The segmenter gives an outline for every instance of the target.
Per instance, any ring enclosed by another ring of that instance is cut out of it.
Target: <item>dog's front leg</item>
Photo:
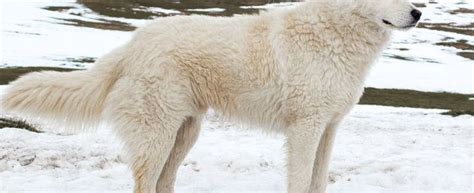
[[[311,187],[309,193],[324,193],[326,189],[328,178],[328,173],[329,163],[330,159],[336,132],[338,126],[341,120],[337,119],[328,124],[320,141],[316,155],[316,158],[314,162],[312,178]]]
[[[297,120],[295,125],[289,127],[285,134],[287,138],[288,158],[288,193],[308,193],[311,183],[311,179],[313,171],[313,166],[318,145],[325,126],[323,123],[310,119],[306,119],[302,120]]]

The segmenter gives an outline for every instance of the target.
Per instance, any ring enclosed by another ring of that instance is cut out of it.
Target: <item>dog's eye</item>
[[[384,24],[390,25],[394,25],[390,22],[387,22],[389,21],[382,19],[384,20],[382,20]]]

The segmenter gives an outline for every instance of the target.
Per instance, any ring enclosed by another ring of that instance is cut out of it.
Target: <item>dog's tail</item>
[[[105,56],[96,62],[95,66],[89,70],[68,72],[62,72],[48,71],[31,73],[21,77],[17,80],[12,82],[0,100],[1,106],[6,112],[10,112],[24,116],[43,119],[50,121],[57,124],[62,124],[68,127],[77,128],[88,128],[97,126],[99,122],[105,101],[115,82],[117,81],[121,74],[120,59],[112,57]]]

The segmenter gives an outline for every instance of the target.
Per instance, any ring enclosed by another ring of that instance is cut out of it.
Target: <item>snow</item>
[[[345,120],[339,129],[331,163],[328,193],[406,192],[415,193],[435,192],[444,193],[468,193],[472,191],[473,138],[473,118],[467,115],[455,117],[438,114],[446,110],[386,107],[367,105],[358,105]],[[0,129],[0,190],[8,192],[46,192],[50,193],[75,192],[111,192],[118,193],[131,191],[133,187],[132,176],[126,165],[126,161],[120,151],[119,140],[114,137],[110,128],[104,127],[93,133],[67,134],[57,129],[43,126],[44,133],[36,133],[13,128]],[[266,135],[254,128],[238,125],[223,120],[210,112],[203,123],[203,128],[199,139],[179,169],[176,187],[177,192],[285,192],[286,186],[285,154],[284,137],[278,134]]]
[[[125,41],[130,37],[130,33],[105,30],[100,30],[88,28],[81,28],[70,26],[56,24],[57,21],[52,18],[78,19],[82,19],[81,17],[57,12],[48,11],[40,8],[49,4],[43,2],[1,2],[2,8],[2,60],[0,65],[11,66],[63,66],[67,63],[63,60],[66,58],[89,57],[97,57],[108,52],[114,47],[116,47]],[[60,6],[68,6],[70,3],[55,3],[53,4]]]
[[[471,192],[471,185],[472,117],[468,116],[453,117],[440,115],[444,110],[433,110],[360,105],[356,107],[339,129],[331,165],[328,193],[363,192],[425,192],[466,193]],[[106,127],[95,133],[68,135],[61,135],[48,132],[39,134],[12,128],[0,129],[0,189],[9,192],[23,191],[28,192],[38,191],[49,192],[130,192],[133,186],[131,174],[124,162],[118,142]],[[217,116],[209,114],[204,122],[200,138],[180,168],[176,186],[178,192],[284,192],[286,188],[284,142],[282,135],[270,136],[253,129],[220,120]]]
[[[158,7],[145,7],[142,9],[148,10],[152,12],[162,13],[167,14],[177,14],[181,13],[180,11],[176,10],[166,9]]]
[[[187,9],[187,11],[198,12],[222,12],[226,10],[222,8],[207,8],[203,9],[198,8],[194,9]]]
[[[296,2],[282,2],[280,3],[272,3],[264,5],[252,6],[241,6],[242,9],[275,9],[285,9],[296,5],[300,3]]]

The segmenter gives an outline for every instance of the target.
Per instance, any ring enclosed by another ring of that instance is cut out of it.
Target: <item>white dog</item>
[[[392,29],[406,30],[415,26],[422,14],[407,0],[317,0],[303,3],[295,8],[270,12],[252,16],[240,16],[229,18],[198,16],[181,16],[164,18],[138,30],[131,41],[99,59],[94,67],[88,70],[71,72],[42,72],[29,74],[12,83],[1,103],[7,111],[20,113],[24,115],[44,118],[79,127],[91,127],[104,120],[112,126],[122,140],[129,156],[135,182],[134,193],[172,193],[178,167],[196,140],[203,115],[210,108],[234,120],[282,133],[286,136],[288,152],[288,193],[325,193],[329,159],[336,128],[340,121],[357,102],[363,91],[364,80],[370,68],[388,41]]]

